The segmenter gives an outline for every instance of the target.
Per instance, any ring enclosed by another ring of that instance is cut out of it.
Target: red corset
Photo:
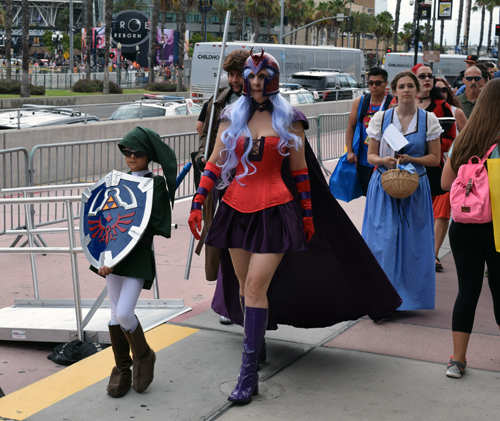
[[[243,185],[240,184],[234,179],[224,194],[223,201],[233,208],[243,213],[249,213],[257,211],[286,203],[294,198],[284,183],[281,176],[281,168],[284,157],[277,149],[280,139],[279,137],[263,137],[259,140],[254,140],[254,145],[258,147],[257,151],[250,152],[249,157],[249,161],[255,166],[256,170],[253,174],[243,177],[240,181]],[[248,140],[243,137],[239,137],[235,151],[239,160],[236,171],[236,175],[242,174],[244,170],[241,159],[245,149],[245,145]],[[253,171],[253,167],[249,167],[249,172]]]

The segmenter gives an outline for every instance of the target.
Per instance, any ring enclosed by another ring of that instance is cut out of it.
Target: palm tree
[[[182,93],[183,89],[182,83],[183,75],[184,53],[185,34],[186,30],[186,25],[188,6],[188,0],[180,0],[180,34],[178,43],[179,59],[178,69],[177,84],[177,91]]]
[[[394,34],[393,49],[395,53],[397,50],[397,42],[399,26],[400,13],[401,5],[401,0],[397,0],[395,15],[394,24],[394,28],[393,30]]]
[[[270,35],[271,26],[273,26],[277,25],[280,20],[280,7],[279,3],[272,1],[271,1],[269,6],[266,10],[264,14],[265,22],[266,20],[267,30],[267,42],[271,42],[271,33]]]
[[[376,52],[377,60],[379,57],[379,43],[381,38],[385,39],[387,44],[388,34],[392,34],[392,30],[393,22],[392,16],[389,12],[385,11],[377,15],[375,19],[376,20],[375,27],[373,31],[374,34],[377,39],[376,44]]]
[[[345,7],[349,0],[329,0],[328,3],[328,14],[324,17],[333,17],[341,13],[345,13]],[[345,25],[345,20],[339,21],[335,19],[328,20],[327,33],[327,45],[329,45],[329,39],[331,31],[334,30],[334,44],[336,47],[338,36],[339,28],[341,25]]]
[[[114,0],[105,0],[105,46],[104,66],[103,89],[103,95],[109,95],[109,56],[111,40],[111,26],[112,22],[113,6]]]
[[[479,7],[481,10],[481,25],[479,41],[477,48],[477,55],[479,56],[484,36],[484,29],[485,19],[487,0],[486,1],[482,0],[476,0],[476,5],[473,6],[473,10],[474,12],[478,11]]]
[[[313,22],[314,13],[315,9],[315,5],[314,0],[305,0],[304,2],[303,11],[302,15],[304,20],[304,26]],[[309,46],[309,37],[310,27],[306,27],[308,28],[305,28],[305,44]]]
[[[222,34],[223,30],[222,28],[225,23],[225,19],[227,11],[229,10],[232,12],[236,9],[236,5],[233,1],[229,0],[215,0],[213,4],[213,8],[211,12],[212,15],[217,17],[219,22],[219,33]]]
[[[114,3],[113,12],[113,13],[117,13],[121,11],[128,10],[135,10],[146,11],[148,7],[147,3],[141,0],[118,0]]]
[[[467,50],[466,54],[469,54],[470,36],[470,20],[472,9],[472,0],[466,0],[466,16],[464,34],[466,41],[466,46]]]
[[[93,4],[93,0],[86,0],[86,20],[85,24],[86,30],[86,78],[89,79],[91,78],[91,58],[92,36],[92,30],[93,32],[92,24]]]
[[[428,46],[430,46],[431,39],[430,41],[430,26],[429,21],[428,21],[424,23],[423,29],[425,33],[425,34],[422,40],[423,46],[423,51],[432,49],[433,48]]]
[[[407,52],[409,49],[409,44],[411,43],[413,34],[412,35],[413,28],[413,24],[410,22],[408,22],[403,25],[403,31],[399,33],[401,39],[404,45],[404,52]]]
[[[302,14],[303,0],[286,0],[285,5],[286,15],[288,16],[290,24],[292,29],[296,29],[301,25],[302,19]],[[290,37],[289,43],[293,45],[293,33]],[[297,32],[295,32],[295,44],[297,37]]]
[[[493,20],[493,11],[498,1],[493,0],[488,3],[487,8],[490,14],[489,25],[488,32],[488,36],[487,51],[490,51],[491,45],[491,39]]]
[[[30,71],[28,58],[29,50],[28,39],[29,41],[29,9],[28,0],[23,0],[21,3],[21,11],[23,23],[22,22],[23,28],[23,71],[21,77],[21,98],[28,98],[30,95]]]
[[[328,25],[327,21],[317,22],[316,27],[317,34],[316,39],[316,45],[325,45],[323,38],[324,38],[324,30]],[[314,21],[322,19],[327,16],[328,10],[328,6],[327,2],[320,2],[317,6],[316,10],[314,14]],[[321,37],[321,42],[320,40]]]
[[[150,66],[149,75],[149,83],[154,83],[155,79],[154,68],[156,64],[156,37],[158,25],[160,10],[160,0],[153,0],[153,7],[151,24],[150,37],[149,68]]]
[[[440,53],[444,53],[443,48],[443,44],[444,30],[444,26],[445,20],[443,19],[441,19],[441,27],[440,38],[440,42],[439,47]]]
[[[460,32],[462,24],[463,14],[464,4],[464,0],[460,0],[457,28],[456,43],[457,46],[460,45]]]
[[[236,0],[236,8],[235,19],[234,19],[236,24],[235,33],[235,40],[238,40],[240,37],[243,42],[244,38],[243,29],[245,17],[245,0]]]
[[[7,63],[6,74],[6,79],[9,83],[11,80],[11,47],[12,25],[12,19],[5,19],[5,39],[6,37],[5,45],[5,55]],[[5,14],[10,17],[12,16],[13,8],[13,0],[6,0]]]

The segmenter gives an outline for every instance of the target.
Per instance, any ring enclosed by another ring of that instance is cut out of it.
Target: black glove
[[[198,168],[200,172],[204,172],[206,164],[206,162],[203,162],[204,156],[201,156],[197,158],[196,163]]]

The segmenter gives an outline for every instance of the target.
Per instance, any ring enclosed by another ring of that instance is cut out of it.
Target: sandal
[[[436,255],[435,258],[435,268],[436,272],[440,272],[443,270],[443,266],[440,261],[440,260]]]

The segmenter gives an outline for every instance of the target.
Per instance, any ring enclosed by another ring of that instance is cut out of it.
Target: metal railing
[[[0,150],[0,190],[6,188],[14,188],[29,185],[29,169],[28,152],[26,148],[19,147],[5,150]],[[0,235],[4,235],[7,229],[14,229],[25,226],[25,216],[20,206],[15,204],[3,204],[0,208],[1,212],[0,225]],[[15,197],[20,197],[20,194],[9,194],[1,193],[0,198]]]
[[[3,188],[31,186],[39,186],[35,194],[37,198],[80,195],[84,187],[80,183],[94,183],[103,177],[113,169],[127,171],[124,159],[117,146],[121,138],[39,145],[33,147],[28,160],[26,149],[22,148],[0,151],[3,179]],[[316,156],[320,162],[340,157],[344,151],[345,135],[349,113],[327,114],[308,118],[310,128],[305,132]],[[34,228],[67,221],[66,207],[60,203],[49,201],[44,203],[40,202],[31,205],[29,213]],[[174,150],[178,163],[178,173],[190,160],[190,153],[198,149],[199,136],[195,132],[161,136],[162,140]],[[0,234],[4,234],[6,229],[25,229],[25,214],[21,206],[7,208],[3,204],[2,224]],[[190,197],[195,193],[194,170],[189,173],[176,191],[176,198]],[[162,173],[158,164],[152,164],[153,173]],[[75,215],[79,215],[79,204],[76,204]],[[24,154],[24,159],[14,153]],[[53,188],[61,185],[70,185],[63,187]],[[39,240],[45,245],[41,236]],[[25,197],[29,196],[26,190]]]
[[[29,165],[31,175],[30,180],[30,186],[72,185],[76,183],[93,183],[99,180],[114,169],[121,171],[128,171],[124,158],[117,145],[121,138],[112,139],[40,145],[35,146],[31,151]],[[161,136],[162,140],[174,150],[177,158],[179,174],[185,164],[190,161],[190,152],[197,150],[198,146],[198,136],[196,132],[173,135]],[[33,211],[34,215],[33,224],[37,227],[60,222],[66,220],[65,207],[57,203],[39,203]],[[176,198],[188,197],[194,194],[195,190],[192,171],[190,172],[176,191]],[[70,195],[79,194],[83,191],[77,187],[55,192],[49,189],[45,190],[41,186],[38,195],[46,197],[56,194]],[[161,174],[161,167],[155,163],[151,168],[155,174]],[[78,208],[75,215],[79,214]]]
[[[350,113],[343,113],[339,114],[322,114],[318,116],[318,148],[317,157],[320,162],[326,160],[339,158],[345,152],[345,138],[348,120]]]
[[[86,79],[86,71],[75,73],[63,72],[59,69],[48,68],[43,70],[39,69],[35,70],[32,69],[30,73],[30,83],[37,86],[43,86],[47,89],[71,89],[80,79]],[[109,73],[109,80],[119,85],[123,88],[132,88],[145,87],[149,82],[149,77],[148,72],[132,70],[122,70],[121,72],[113,71]],[[17,69],[13,68],[11,74],[11,81],[21,83],[22,70],[16,71]],[[103,80],[104,76],[104,72],[91,72],[91,80]],[[0,68],[0,80],[6,80],[6,68]],[[177,83],[173,79],[166,83]]]

